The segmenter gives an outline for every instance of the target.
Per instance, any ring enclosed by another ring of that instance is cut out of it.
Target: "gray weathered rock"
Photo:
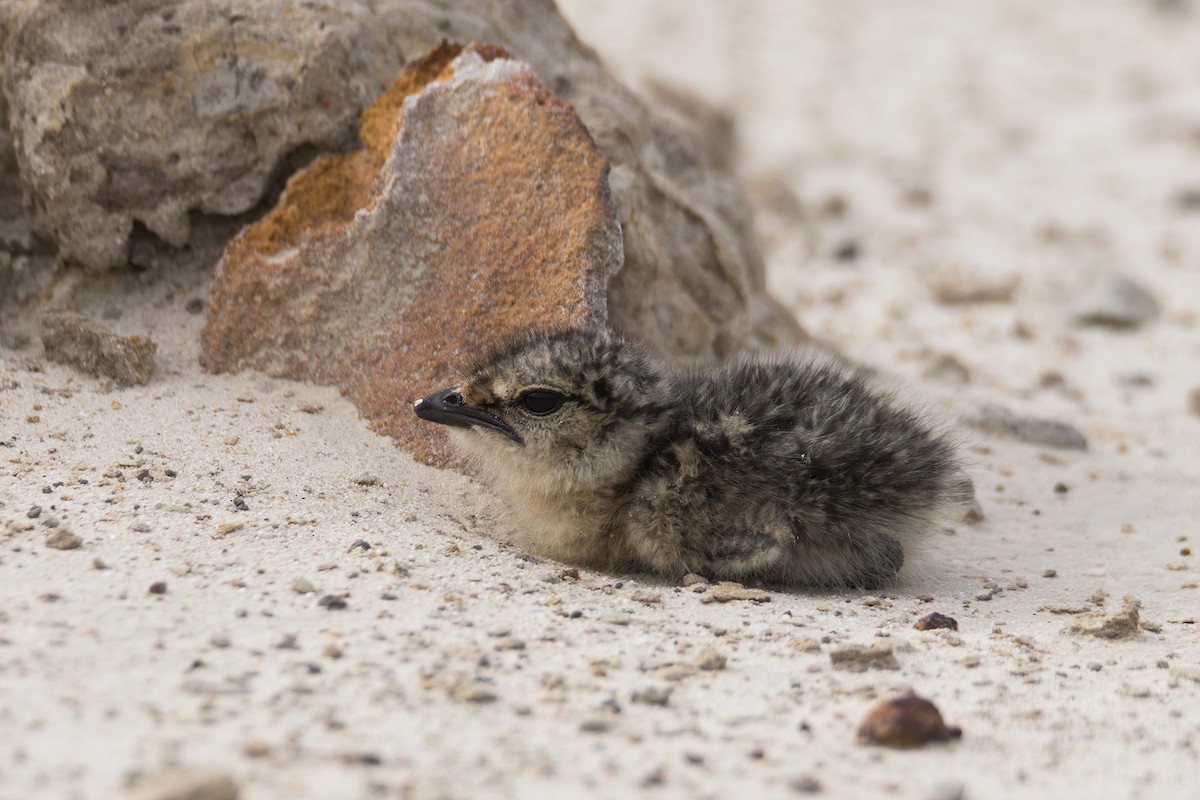
[[[711,164],[701,138],[653,111],[606,72],[594,53],[577,39],[549,0],[487,0],[467,5],[451,0],[350,0],[337,4],[313,4],[292,0],[268,0],[232,7],[216,0],[183,0],[169,5],[151,0],[24,0],[0,6],[8,102],[27,211],[41,234],[55,241],[63,258],[99,271],[125,264],[131,234],[139,224],[174,246],[190,244],[195,216],[243,213],[264,199],[295,153],[350,148],[358,114],[397,74],[407,59],[445,39],[491,41],[505,45],[559,95],[572,102],[592,136],[613,165],[610,184],[624,230],[624,264],[608,286],[610,324],[676,353],[728,352],[743,345],[791,342],[802,335],[794,320],[766,294],[762,261],[751,230],[745,200],[730,178]]]
[[[72,366],[94,376],[110,378],[121,386],[144,385],[149,382],[155,368],[156,344],[145,336],[120,336],[99,323],[74,312],[60,310],[48,312],[42,317],[41,325],[43,346],[48,359]]]
[[[1057,420],[1023,416],[997,406],[985,406],[974,416],[964,420],[978,429],[990,434],[1031,444],[1069,450],[1087,450],[1087,440],[1079,430],[1069,423]]]

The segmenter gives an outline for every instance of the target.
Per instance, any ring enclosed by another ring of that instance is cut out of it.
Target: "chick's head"
[[[456,445],[488,471],[522,491],[556,491],[603,488],[620,481],[637,462],[670,389],[665,371],[639,346],[601,328],[576,328],[553,332],[525,334],[480,360],[459,385],[431,395],[418,403],[414,411],[424,419],[449,425]]]

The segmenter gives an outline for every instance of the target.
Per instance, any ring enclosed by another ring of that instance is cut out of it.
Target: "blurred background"
[[[690,95],[700,113],[728,115],[737,132],[729,148],[753,200],[775,291],[811,329],[852,352],[905,358],[905,342],[952,329],[1013,351],[1004,368],[1025,369],[1019,352],[1038,337],[1070,336],[1072,308],[1115,272],[1127,276],[1163,304],[1166,319],[1194,327],[1200,288],[1200,17],[1188,0],[855,0],[645,1],[599,3],[561,0],[560,6],[583,40],[596,48],[614,73],[649,97]],[[889,338],[901,344],[879,354],[874,344]],[[1017,384],[1037,383],[1038,374],[1020,374]]]

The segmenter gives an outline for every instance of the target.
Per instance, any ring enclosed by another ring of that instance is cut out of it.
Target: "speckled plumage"
[[[568,562],[609,570],[649,570],[675,578],[692,571],[717,579],[759,580],[773,584],[876,587],[893,578],[904,562],[904,546],[930,526],[936,514],[964,490],[953,444],[916,414],[874,388],[860,372],[832,359],[744,356],[716,366],[676,366],[657,360],[639,345],[598,327],[526,335],[480,361],[461,384],[417,403],[418,415],[451,425],[454,442],[492,478],[513,507],[519,542],[537,552]]]

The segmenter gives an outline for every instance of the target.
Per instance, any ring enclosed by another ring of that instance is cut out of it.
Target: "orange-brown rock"
[[[607,184],[608,164],[569,104],[555,97],[527,68],[497,47],[442,45],[412,63],[360,121],[361,150],[347,156],[321,158],[291,180],[278,207],[231,242],[214,276],[213,297],[202,343],[204,367],[215,372],[255,368],[274,375],[338,385],[377,430],[392,436],[421,460],[444,464],[450,455],[438,426],[417,425],[411,401],[447,384],[481,350],[518,330],[606,320],[606,281],[622,262],[621,232]]]

